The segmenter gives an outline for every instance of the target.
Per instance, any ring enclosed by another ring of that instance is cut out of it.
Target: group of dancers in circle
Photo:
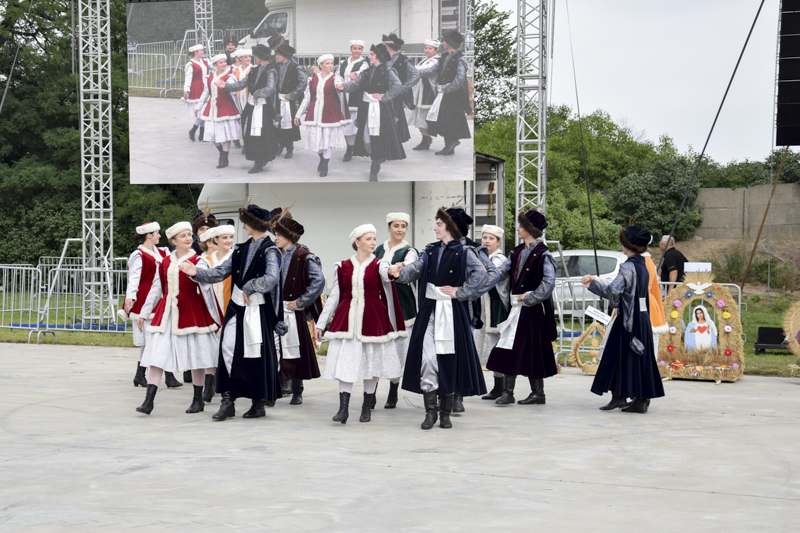
[[[438,209],[435,220],[436,241],[417,251],[404,239],[411,219],[406,213],[389,213],[386,218],[389,239],[379,245],[377,228],[367,223],[349,233],[353,255],[335,264],[331,293],[322,305],[325,282],[320,259],[300,242],[305,228],[282,206],[269,211],[251,203],[238,214],[248,241],[233,246],[234,227],[219,225],[207,208],[191,222],[180,222],[165,230],[172,251],[158,247],[161,227],[152,221],[136,228],[141,245],[129,257],[129,282],[124,311],[134,321],[134,342],[142,348],[134,384],[146,386],[146,398],[136,410],[149,415],[165,372],[170,387],[170,373],[186,371],[195,391],[187,413],[200,413],[217,392],[222,396],[219,409],[211,418],[220,421],[235,416],[235,400],[244,397],[252,401],[243,418],[259,418],[284,394],[292,394],[290,405],[302,405],[303,381],[321,376],[309,323],[315,323],[313,338],[328,341],[325,377],[339,382],[339,407],[332,421],[347,423],[354,383],[363,382],[363,398],[359,421],[369,422],[376,404],[376,391],[380,378],[390,381],[385,409],[396,408],[399,388],[422,395],[425,410],[424,429],[452,427],[451,412],[464,412],[463,397],[479,395],[500,405],[545,405],[544,379],[557,373],[553,344],[557,334],[552,295],[555,285],[555,262],[542,237],[547,224],[546,216],[534,209],[518,215],[517,235],[522,242],[506,258],[500,250],[505,230],[493,225],[484,225],[480,244],[466,237],[472,218],[461,208]],[[597,394],[612,393],[612,400],[600,409],[647,413],[650,399],[665,394],[656,365],[648,302],[650,275],[642,255],[647,249],[651,234],[633,225],[620,231],[620,242],[628,258],[612,283],[588,275],[581,280],[588,290],[610,300],[618,312],[604,343],[604,353],[591,390]],[[521,375],[529,378],[531,392],[525,399],[515,400],[516,377]],[[494,387],[487,393],[482,368],[494,371]]]
[[[205,60],[203,44],[188,48],[192,59],[186,64],[183,100],[193,125],[189,132],[189,138],[214,143],[219,153],[217,168],[228,167],[231,145],[242,148],[246,159],[254,164],[249,173],[260,173],[266,164],[285,152],[284,159],[293,158],[294,143],[301,140],[300,124],[305,127],[305,147],[319,154],[318,174],[327,177],[333,150],[345,150],[342,161],[349,162],[355,156],[371,158],[370,181],[376,181],[382,162],[406,159],[403,143],[411,140],[409,125],[420,129],[422,140],[413,150],[430,150],[434,137],[441,136],[445,145],[435,155],[452,155],[460,140],[471,138],[467,117],[472,114],[467,76],[468,68],[462,50],[464,38],[457,30],[447,30],[440,41],[432,39],[425,41],[425,59],[416,65],[401,50],[405,41],[393,33],[383,36],[383,42],[372,45],[364,58],[366,42],[359,40],[350,41],[350,56],[336,65],[332,53],[319,56],[316,69],[310,73],[294,59],[295,51],[277,31],[272,33],[265,44],[257,44],[251,49],[238,48],[234,40],[226,40],[226,51]]]

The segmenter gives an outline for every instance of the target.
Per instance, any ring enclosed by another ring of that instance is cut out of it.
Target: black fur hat
[[[378,60],[383,64],[387,63],[391,58],[391,56],[387,49],[386,45],[380,42],[379,44],[371,46],[370,51],[375,53]]]

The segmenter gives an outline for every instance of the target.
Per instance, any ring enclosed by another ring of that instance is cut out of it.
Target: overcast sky
[[[681,152],[692,146],[698,153],[702,148],[727,84],[761,0],[569,0],[569,11],[581,109],[583,115],[602,108],[616,121],[622,120],[654,142],[664,133],[672,137]],[[707,154],[720,163],[736,160],[763,160],[771,149],[777,28],[779,0],[766,0],[709,144]],[[565,0],[555,0],[555,36],[552,80],[550,86],[552,103],[575,106],[575,100]],[[502,10],[516,12],[516,0],[494,0]]]

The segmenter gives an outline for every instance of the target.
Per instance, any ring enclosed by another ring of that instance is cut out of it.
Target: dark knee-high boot
[[[453,405],[452,412],[457,413],[461,413],[465,412],[465,408],[463,404],[463,395],[460,393],[455,393],[453,400],[454,401]]]
[[[220,407],[217,413],[212,416],[213,421],[214,420],[222,421],[235,416],[235,399],[230,398],[230,392],[221,392],[221,398]]]
[[[502,393],[499,399],[497,399],[495,403],[498,405],[510,405],[515,403],[515,399],[513,394],[516,380],[516,376],[504,375],[504,388]]]
[[[205,374],[205,387],[203,397],[204,401],[210,403],[212,400],[215,392],[216,382],[216,378],[215,374]]]
[[[374,182],[378,181],[377,177],[381,167],[381,161],[377,160],[373,160],[371,163],[370,172],[370,177],[369,181]]]
[[[531,392],[529,396],[524,399],[517,402],[519,404],[527,405],[532,404],[546,404],[543,387],[544,379],[529,378],[529,382],[531,387]]]
[[[367,422],[371,421],[371,412],[372,406],[375,401],[375,392],[371,393],[366,393],[365,391],[362,407],[361,413],[359,421],[362,422]]]
[[[266,399],[253,399],[251,404],[251,408],[243,414],[243,418],[257,418],[266,416],[266,412],[265,408],[266,404]]]
[[[375,409],[376,407],[376,402],[377,404],[376,398],[377,388],[379,383],[376,383],[376,388],[372,395],[372,398],[370,406],[371,409]]]
[[[136,408],[136,411],[149,415],[152,411],[154,407],[154,399],[156,395],[158,387],[157,385],[149,384],[147,386],[146,395],[145,399],[142,405]]]
[[[395,408],[398,400],[398,395],[399,383],[390,382],[390,389],[384,409],[391,409]]]
[[[183,382],[186,383],[192,383],[192,377],[191,370],[188,370],[183,372]]]
[[[332,420],[335,422],[340,422],[345,425],[349,416],[349,405],[351,393],[345,392],[340,392],[339,395],[340,404],[338,412],[333,416]]]
[[[322,153],[318,153],[319,159],[320,160],[316,171],[321,172],[324,158]]]
[[[454,402],[454,396],[456,395],[452,394],[445,395],[441,398],[440,415],[440,427],[446,429],[452,428],[452,424],[450,419],[450,415],[453,410]]]
[[[147,387],[147,380],[145,374],[146,367],[141,366],[137,361],[137,370],[135,376],[133,380],[134,385],[137,386]]]
[[[199,128],[199,134],[198,139],[201,141],[203,141],[204,134],[205,128],[202,124]]]
[[[425,418],[420,427],[424,430],[430,430],[435,424],[438,417],[437,390],[423,393],[423,397],[426,414]]]
[[[194,125],[189,131],[189,136],[190,140],[194,142],[195,140],[195,134],[197,131],[199,127],[198,125]]]
[[[184,386],[180,381],[177,380],[172,372],[165,372],[165,383],[168,388],[176,388]],[[191,379],[188,381],[191,382]]]
[[[194,393],[192,402],[186,412],[188,414],[196,413],[204,411],[203,390],[203,386],[199,386],[193,385],[193,391]]]
[[[353,145],[348,145],[343,159],[343,162],[347,162],[351,161],[353,153],[353,149],[354,149]]]
[[[428,150],[430,147],[432,143],[432,137],[428,135],[423,135],[422,140],[419,145],[415,146],[412,150]]]
[[[504,377],[503,376],[499,377],[494,377],[494,386],[486,395],[482,396],[481,400],[494,400],[500,397],[502,393],[503,389],[504,381]]]
[[[291,387],[292,397],[290,401],[290,405],[299,405],[303,403],[303,399],[302,394],[304,390],[303,384],[303,380],[299,379],[293,379],[291,382]]]
[[[609,403],[599,408],[601,410],[611,410],[619,408],[623,408],[628,406],[628,403],[625,397],[612,394],[612,398]]]
[[[319,176],[322,177],[326,177],[328,174],[328,166],[330,159],[327,159],[323,158],[321,162],[321,166]]]

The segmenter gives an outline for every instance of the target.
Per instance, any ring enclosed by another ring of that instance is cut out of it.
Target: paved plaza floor
[[[421,431],[421,397],[404,392],[395,411],[382,409],[389,385],[382,381],[372,423],[358,423],[362,386],[354,388],[351,417],[346,426],[330,421],[338,406],[336,383],[321,378],[307,383],[303,406],[290,406],[284,398],[261,419],[241,419],[250,402],[237,401],[237,417],[224,422],[211,422],[219,397],[200,414],[186,415],[192,388],[160,389],[152,416],[135,413],[145,389],[132,387],[137,349],[1,344],[0,359],[0,531],[162,531],[504,531],[648,531],[795,531],[800,517],[800,379],[746,377],[736,383],[666,382],[666,398],[654,401],[647,416],[597,410],[605,400],[589,393],[591,378],[571,369],[546,381],[547,406],[500,406],[475,398],[466,399],[466,414],[453,417],[453,429]],[[517,396],[526,396],[530,388],[522,382]]]

